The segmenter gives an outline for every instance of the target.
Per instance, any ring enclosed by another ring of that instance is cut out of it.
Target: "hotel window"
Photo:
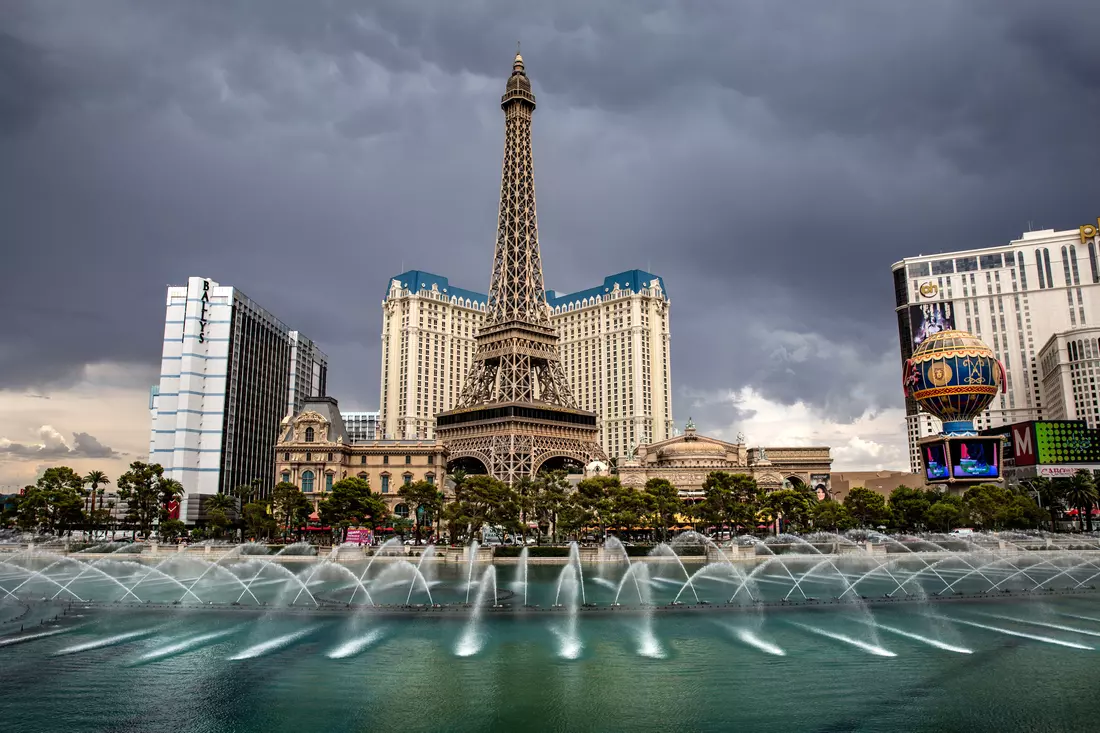
[[[1047,286],[1044,275],[1044,271],[1041,251],[1036,248],[1035,253],[1036,264],[1038,272],[1039,282],[1039,288],[1044,290]]]
[[[331,463],[334,459],[334,455],[331,451],[327,455],[327,461]]]
[[[311,493],[313,490],[314,475],[312,471],[308,471],[303,472],[301,480],[302,488],[303,493]]]
[[[290,459],[290,453],[288,452],[284,452],[284,461],[289,461]]]
[[[389,463],[389,456],[387,455],[385,456],[383,456],[383,465],[388,465]]]
[[[403,484],[406,486],[410,485],[412,481],[412,475],[410,474],[404,474],[403,477]]]
[[[434,455],[429,455],[427,461],[428,465],[434,465]]]
[[[407,465],[411,464],[411,455],[406,455],[405,458],[405,464]]]
[[[434,485],[434,482],[435,478],[434,474],[428,473],[425,478],[428,483]]]
[[[307,452],[305,455],[305,460],[308,462],[312,460],[312,456],[311,452]]]
[[[290,473],[285,471],[281,474],[280,479],[282,483],[289,483],[290,479]]]
[[[364,456],[361,456],[361,464],[364,465],[367,463],[367,459],[366,455],[362,455]]]
[[[315,432],[313,427],[307,427],[305,434],[305,442],[314,442],[315,436]]]
[[[334,477],[332,473],[327,473],[325,476],[325,487],[327,491],[331,491],[333,484],[333,479]]]
[[[380,476],[381,480],[381,494],[389,494],[389,481],[390,477],[387,473]]]

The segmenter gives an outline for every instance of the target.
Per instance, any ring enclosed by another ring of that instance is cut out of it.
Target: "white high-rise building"
[[[149,394],[152,419],[149,460],[165,467],[165,475],[180,481],[187,492],[181,508],[181,518],[190,523],[200,518],[201,496],[230,491],[237,486],[259,480],[263,493],[271,490],[274,474],[274,447],[282,417],[299,411],[305,390],[325,391],[328,359],[308,340],[292,330],[237,289],[193,276],[185,287],[168,287],[160,381]]]
[[[1041,370],[1040,351],[1058,334],[1063,334],[1062,347],[1074,339],[1073,334],[1100,324],[1100,273],[1097,228],[1087,224],[1078,229],[1062,231],[1047,230],[1028,232],[1007,245],[908,258],[892,265],[902,361],[906,360],[929,333],[952,327],[973,333],[991,347],[1005,367],[1007,388],[974,422],[980,430],[1030,420],[1061,418],[1065,413],[1066,394],[1049,391],[1063,382],[1060,378],[1047,378],[1047,371]],[[940,421],[919,410],[910,398],[906,402],[908,444],[912,471],[922,470],[917,441],[941,431]],[[1050,347],[1055,355],[1047,358],[1052,370],[1058,361],[1058,339]]]
[[[376,411],[341,411],[341,416],[344,422],[349,440],[353,443],[360,443],[373,441],[379,439],[379,419],[380,413]]]
[[[288,335],[291,345],[291,357],[288,395],[286,416],[292,416],[301,409],[302,400],[308,397],[325,396],[327,387],[327,357],[316,344],[297,331],[291,331]]]
[[[1100,325],[1077,328],[1073,330],[1054,334],[1039,351],[1039,362],[1044,420],[1085,420],[1091,429],[1100,427],[1100,333]]]
[[[601,286],[574,293],[547,292],[552,322],[557,329],[563,369],[580,409],[595,412],[600,420],[600,443],[610,457],[626,457],[634,446],[662,440],[673,435],[670,370],[669,299],[661,278],[638,269],[607,277]],[[383,305],[380,429],[388,439],[434,438],[435,416],[456,406],[475,347],[475,336],[485,317],[487,295],[450,286],[447,278],[420,271],[411,271],[392,277]]]

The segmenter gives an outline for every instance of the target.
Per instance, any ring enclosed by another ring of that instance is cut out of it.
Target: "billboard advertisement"
[[[1035,447],[1038,465],[1064,464],[1087,464],[1100,463],[1100,431],[1090,429],[1084,421],[1036,421],[1034,425]]]
[[[355,528],[353,529],[348,529],[345,542],[363,545],[370,545],[372,541],[372,529]]]
[[[831,476],[827,473],[821,474],[811,474],[810,479],[810,485],[816,493],[819,500],[824,500],[831,497],[832,493],[831,486]]]
[[[1016,467],[1027,467],[1039,465],[1078,464],[1100,464],[1100,430],[1090,429],[1084,421],[1029,421],[1001,428],[983,430],[982,435],[1004,434],[1008,441],[1008,453],[1012,458]]]
[[[953,301],[937,301],[909,307],[909,311],[911,331],[914,350],[928,337],[935,333],[955,329]]]
[[[942,443],[933,443],[922,446],[922,459],[924,464],[927,480],[945,479],[949,478],[950,472],[947,462],[945,445]]]
[[[1000,440],[996,438],[976,438],[949,441],[950,462],[952,470],[952,478],[961,479],[999,479]]]

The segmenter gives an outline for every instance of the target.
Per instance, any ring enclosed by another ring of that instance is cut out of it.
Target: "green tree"
[[[654,507],[655,501],[652,495],[647,492],[639,492],[632,488],[619,485],[609,487],[607,499],[606,517],[609,525],[631,530],[645,524]]]
[[[414,522],[415,541],[417,545],[421,544],[421,528],[424,521],[430,527],[438,513],[442,510],[444,497],[435,484],[422,480],[401,487],[398,492],[398,496],[408,505]]]
[[[89,500],[85,511],[90,516],[95,509],[96,496],[101,494],[99,487],[112,483],[105,472],[98,470],[92,470],[82,478],[84,484],[91,487],[87,493]]]
[[[891,492],[888,503],[895,521],[901,528],[912,531],[919,530],[924,523],[926,513],[932,503],[926,492],[920,489],[900,485]]]
[[[571,513],[571,522],[582,522],[582,527],[596,525],[599,529],[599,537],[606,537],[606,527],[611,524],[613,511],[612,494],[622,487],[618,476],[594,476],[582,480],[577,484],[576,489],[569,499],[576,510]]]
[[[168,519],[161,522],[158,527],[158,532],[161,539],[166,542],[172,542],[188,532],[185,523],[177,519]]]
[[[443,517],[447,520],[452,540],[461,537],[476,537],[485,525],[501,527],[515,526],[519,515],[519,508],[514,491],[506,484],[488,475],[481,474],[467,477],[461,484],[456,485],[455,500],[446,506]]]
[[[280,482],[274,488],[272,494],[272,515],[279,530],[284,537],[292,528],[296,529],[306,524],[312,511],[312,505],[297,485],[287,482]]]
[[[539,541],[549,533],[557,534],[557,525],[559,515],[569,502],[569,492],[570,486],[565,470],[538,473],[535,479],[533,488],[534,492],[530,511],[539,529]]]
[[[17,507],[18,516],[17,523],[24,529],[40,529],[46,532],[62,535],[70,531],[85,520],[82,511],[84,487],[83,479],[71,468],[63,466],[47,468],[34,485],[26,487]]]
[[[211,536],[215,538],[222,538],[226,529],[232,524],[233,519],[230,513],[236,506],[235,499],[230,495],[219,493],[207,497],[204,502],[204,507],[206,511],[206,523],[210,530]]]
[[[1098,495],[1093,475],[1090,470],[1080,469],[1070,478],[1065,480],[1064,489],[1065,502],[1078,510],[1079,529],[1082,517],[1086,524],[1085,531],[1092,532],[1092,510],[1097,501]]]
[[[538,490],[537,479],[524,476],[518,479],[512,486],[516,498],[518,513],[517,526],[524,545],[526,541],[528,526],[528,516],[533,514],[534,504]]]
[[[709,473],[702,485],[704,492],[704,499],[697,508],[699,517],[714,525],[729,524],[732,533],[737,527],[755,529],[761,505],[761,497],[759,487],[750,475],[716,471]]]
[[[162,483],[165,479],[163,467],[159,464],[152,464],[136,461],[130,464],[130,469],[117,479],[118,497],[127,503],[126,521],[133,527],[135,537],[138,530],[147,536],[151,530],[154,518],[158,517],[161,507]]]
[[[277,522],[271,514],[270,505],[264,501],[253,501],[244,505],[241,512],[244,528],[250,537],[256,539],[268,538],[277,530]]]
[[[1060,512],[1063,507],[1065,498],[1064,491],[1064,484],[1062,480],[1052,480],[1047,477],[1035,477],[1025,481],[1024,489],[1035,494],[1040,504],[1045,508],[1049,515],[1050,528],[1052,532],[1056,531]]]
[[[375,528],[388,517],[389,511],[384,501],[371,492],[368,481],[357,477],[349,477],[336,482],[327,496],[318,506],[318,514],[324,522],[340,529],[340,542],[345,541],[347,529],[354,524],[365,523]]]
[[[665,478],[651,478],[645,483],[644,492],[651,497],[652,524],[660,533],[662,539],[667,540],[669,527],[675,520],[676,515],[683,511],[684,505],[675,486]]]
[[[824,499],[815,505],[813,511],[813,523],[815,528],[831,530],[837,532],[853,527],[855,523],[848,511],[843,504],[831,499]]]
[[[158,482],[159,518],[162,521],[169,519],[170,512],[169,505],[173,503],[181,500],[185,492],[182,484],[178,481],[167,477]]]
[[[890,513],[886,505],[885,499],[882,495],[864,487],[854,487],[844,499],[843,504],[851,516],[860,526],[877,525],[890,520]]]
[[[929,528],[943,532],[950,532],[952,528],[957,527],[964,523],[966,519],[966,508],[961,497],[945,494],[937,501],[929,506],[925,513],[924,522]]]
[[[967,489],[963,496],[963,501],[971,518],[984,529],[1022,528],[1035,526],[1044,519],[1042,512],[1031,498],[999,484],[978,484]]]
[[[790,528],[796,531],[804,530],[808,526],[813,515],[814,503],[806,492],[792,488],[773,491],[764,496],[761,504],[763,510],[773,517],[781,517]]]

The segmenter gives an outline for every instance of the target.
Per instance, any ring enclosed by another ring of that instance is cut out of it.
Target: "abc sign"
[[[1096,236],[1100,230],[1100,217],[1098,217],[1096,226],[1089,224],[1083,225],[1079,227],[1080,237],[1081,242],[1084,243],[1088,240]]]
[[[927,298],[934,298],[938,293],[938,285],[929,281],[921,284],[919,290],[920,295]]]

